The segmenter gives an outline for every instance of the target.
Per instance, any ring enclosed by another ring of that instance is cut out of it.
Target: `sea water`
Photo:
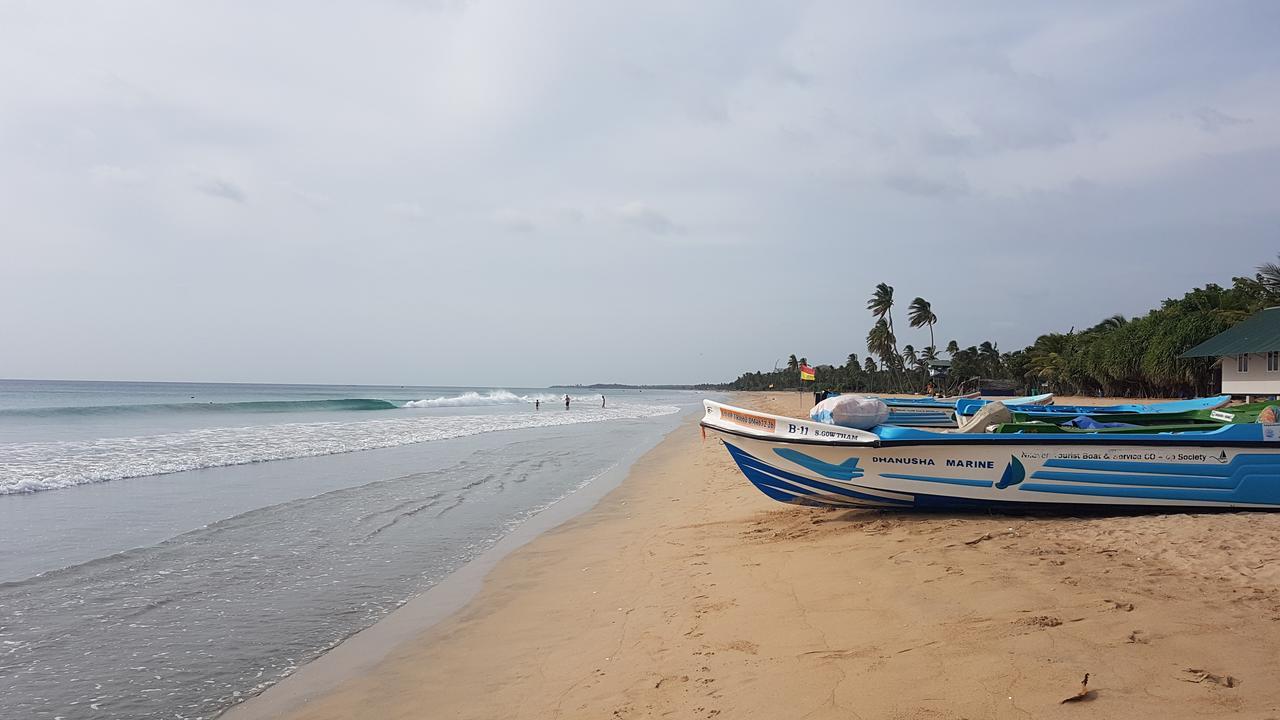
[[[207,718],[274,683],[483,552],[520,523],[652,445],[700,401],[698,393],[608,390],[604,408],[599,394],[583,389],[400,387],[0,381],[0,718]]]

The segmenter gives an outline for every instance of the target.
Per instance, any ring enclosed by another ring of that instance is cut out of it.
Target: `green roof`
[[[1272,307],[1259,312],[1229,329],[1184,352],[1181,357],[1212,357],[1280,351],[1280,307]]]

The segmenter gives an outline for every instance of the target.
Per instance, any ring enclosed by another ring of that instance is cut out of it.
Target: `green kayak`
[[[1227,424],[1257,422],[1260,413],[1275,402],[1260,402],[1230,406],[1215,410],[1201,410],[1171,413],[1133,414],[1104,414],[1092,415],[1087,418],[1095,423],[1104,424],[1117,423],[1117,427],[1077,427],[1068,424],[1076,418],[1057,418],[1047,419],[1022,413],[1013,413],[1014,421],[995,426],[994,433],[1094,433],[1117,434],[1199,431],[1211,430]]]

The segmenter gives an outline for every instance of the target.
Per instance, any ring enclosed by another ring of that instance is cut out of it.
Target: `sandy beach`
[[[747,483],[715,437],[701,438],[694,416],[635,464],[628,478],[593,509],[541,536],[496,564],[476,598],[442,622],[412,634],[350,676],[300,691],[304,704],[274,702],[299,676],[226,714],[230,718],[674,718],[1107,718],[1278,717],[1280,708],[1280,515],[1261,513],[1106,515],[997,515],[803,509],[772,502]],[[796,394],[739,394],[734,402],[765,411],[796,415],[808,407]],[[1077,692],[1087,672],[1091,693],[1083,702],[1059,703]]]

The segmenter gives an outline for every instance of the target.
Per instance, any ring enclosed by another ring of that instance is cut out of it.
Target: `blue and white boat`
[[[1071,506],[1280,509],[1280,425],[1253,423],[1229,424],[1210,431],[1118,435],[1079,433],[1057,435],[942,432],[884,425],[868,431],[779,416],[706,401],[702,427],[718,432],[739,468],[756,487],[774,500],[801,505],[898,508],[1007,508]]]
[[[888,397],[872,396],[880,400],[890,407],[917,408],[954,409],[958,400],[966,399],[979,399],[981,394],[976,392],[966,395],[943,397],[936,397],[932,396],[903,398],[899,397]]]
[[[965,407],[979,408],[992,401],[976,397],[965,396],[953,398],[878,398],[889,407],[890,413],[887,424],[915,427],[944,427],[953,428],[957,426],[956,416],[961,403],[965,403]],[[1040,406],[1053,400],[1053,394],[1049,393],[1007,399],[1006,405],[1022,406]]]
[[[888,397],[870,396],[880,400],[890,407],[955,409],[960,401],[977,401],[981,403],[991,402],[991,399],[983,399],[978,392],[966,395],[946,397]],[[1054,397],[1053,393],[1046,393],[1020,397],[1004,398],[997,398],[1008,404],[1042,405],[1051,403]]]
[[[1029,415],[1064,418],[1068,419],[1082,415],[1157,414],[1168,414],[1217,409],[1231,402],[1231,395],[1218,396],[1147,404],[1120,404],[1107,406],[1087,405],[1046,405],[1042,403],[1024,403],[1022,398],[1015,398],[1003,403],[1010,411]],[[956,402],[956,415],[965,416],[973,415],[991,401],[980,399],[962,399]]]

